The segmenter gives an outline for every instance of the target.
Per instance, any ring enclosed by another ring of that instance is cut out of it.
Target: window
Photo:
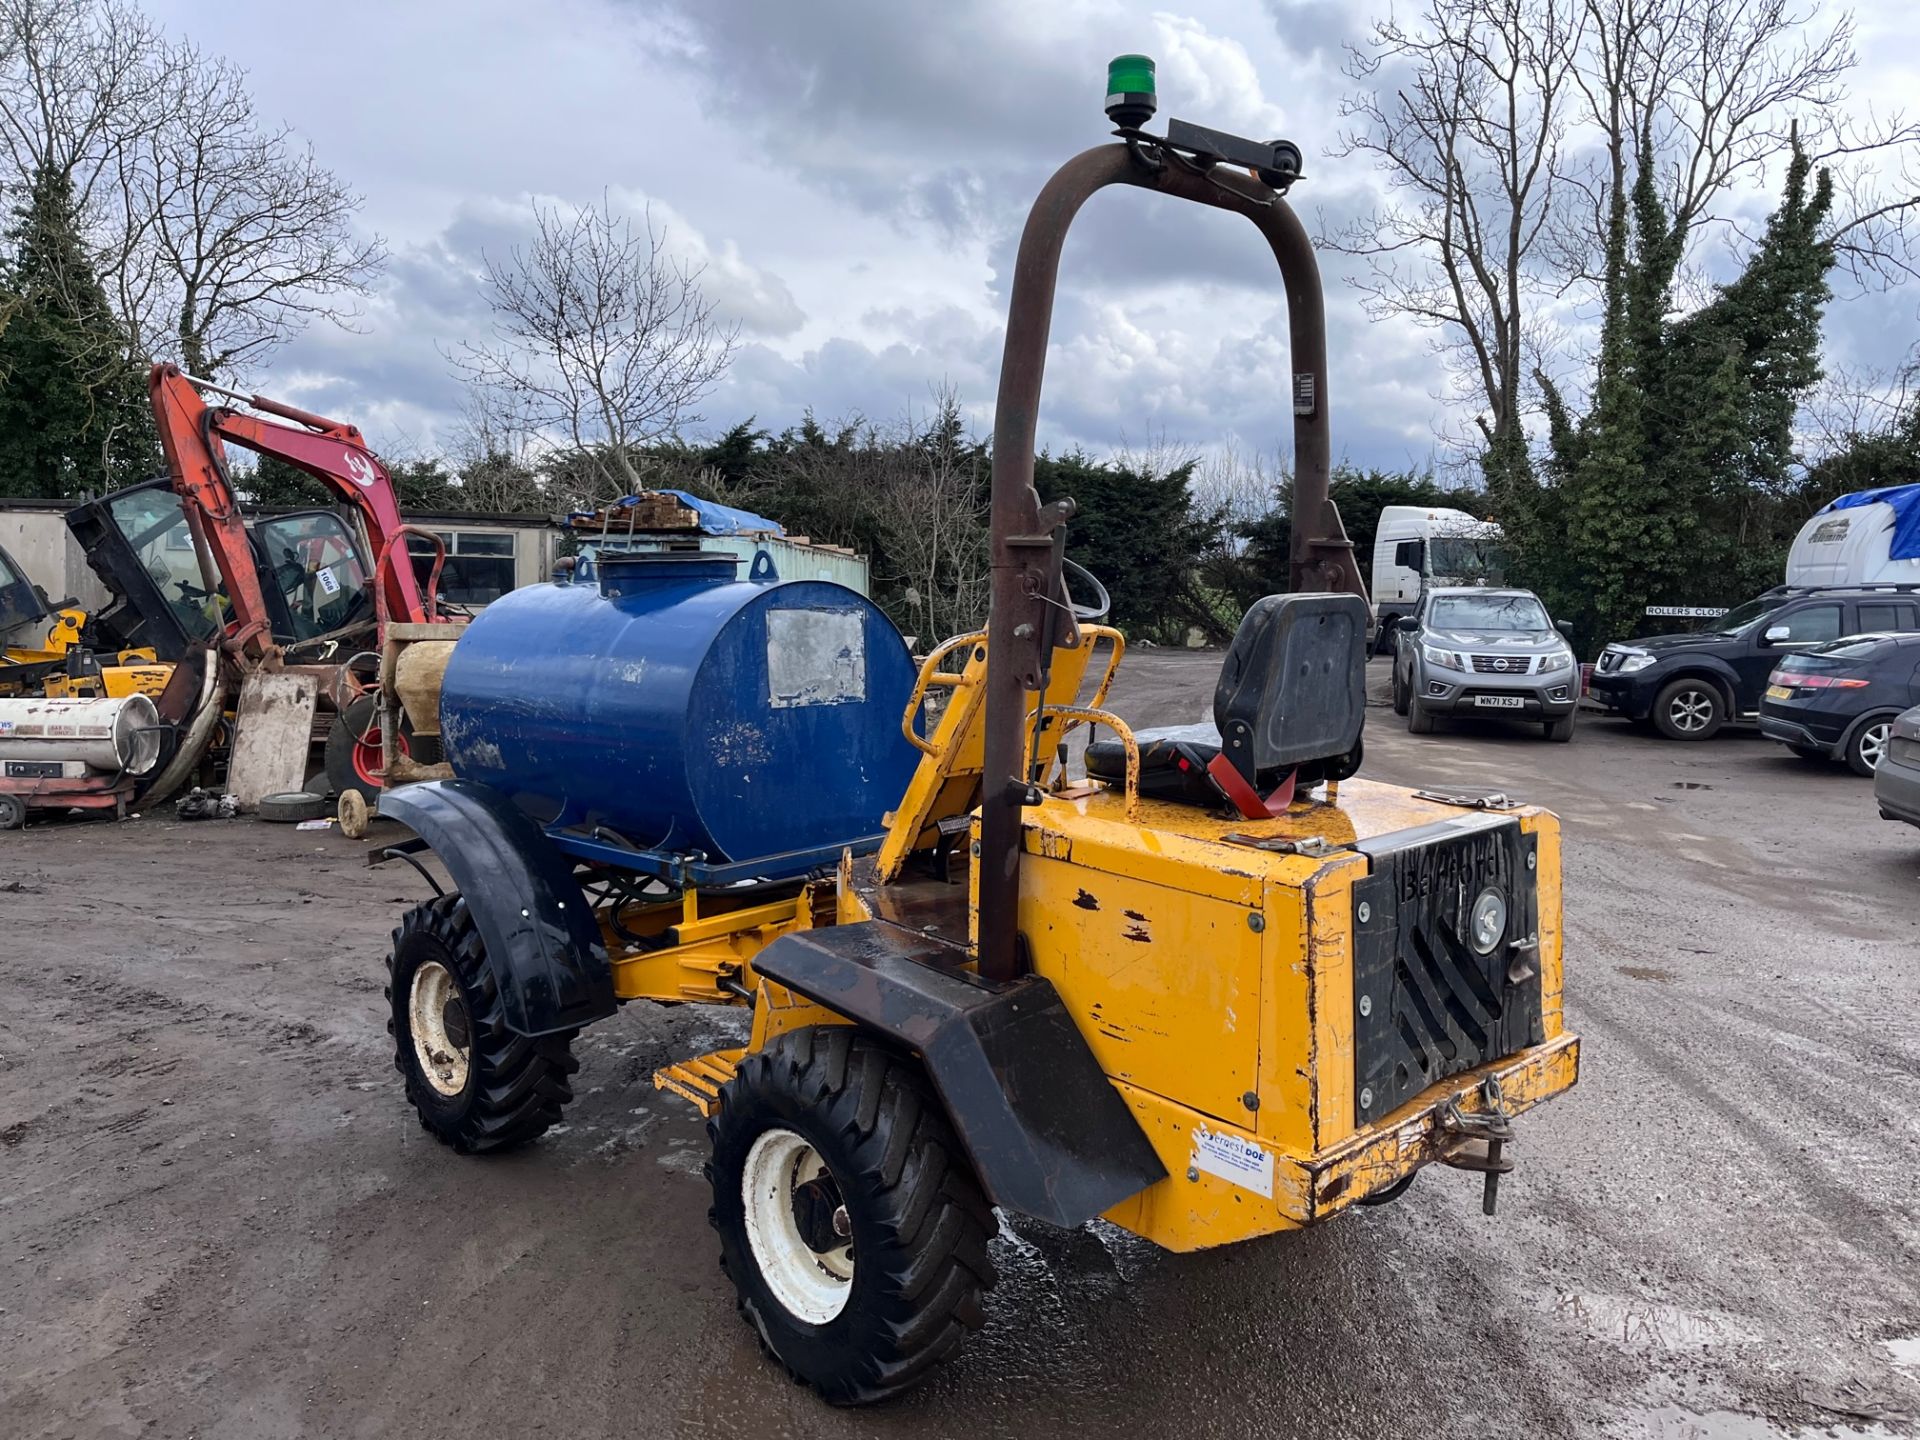
[[[1434,599],[1426,625],[1437,630],[1464,631],[1539,632],[1551,629],[1547,615],[1537,599],[1529,594],[1493,594],[1479,595],[1445,595]]]
[[[286,608],[281,623],[290,624],[290,634],[275,636],[284,643],[309,639],[340,629],[372,612],[372,599],[367,578],[350,532],[332,512],[309,512],[257,522],[253,536],[264,558],[261,580],[270,591],[277,591]]]
[[[1841,607],[1835,603],[1810,606],[1793,612],[1770,623],[1769,633],[1783,627],[1789,632],[1783,637],[1776,636],[1775,644],[1813,644],[1837,639],[1841,632]]]
[[[1913,631],[1920,628],[1915,604],[1908,602],[1881,602],[1862,602],[1859,607],[1859,623],[1857,629],[1859,633],[1876,633]]]
[[[458,531],[440,532],[448,550],[438,589],[442,600],[463,604],[485,606],[515,588],[516,536],[511,533]],[[424,587],[432,569],[434,550],[429,542],[413,537],[410,546],[419,583]]]
[[[166,487],[140,487],[109,502],[109,514],[158,592],[188,636],[206,642],[216,637],[225,618],[226,601],[223,592],[207,590],[178,495]]]
[[[1429,541],[1427,574],[1452,581],[1498,584],[1504,580],[1507,561],[1504,547],[1498,539],[1436,535]]]
[[[1717,624],[1705,633],[1733,636],[1738,634],[1756,621],[1770,614],[1785,602],[1784,596],[1764,595],[1732,609],[1718,618]]]

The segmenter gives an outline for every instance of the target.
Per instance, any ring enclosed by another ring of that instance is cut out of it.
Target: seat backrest
[[[1352,753],[1360,741],[1365,711],[1365,643],[1370,609],[1359,597],[1346,593],[1268,595],[1248,609],[1229,648],[1214,697],[1214,713],[1225,756],[1249,783],[1263,772],[1295,767]]]

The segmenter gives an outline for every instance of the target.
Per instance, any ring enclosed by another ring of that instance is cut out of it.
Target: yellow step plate
[[[653,1077],[656,1088],[671,1091],[692,1103],[704,1117],[710,1116],[718,1102],[721,1087],[734,1077],[739,1060],[746,1053],[744,1047],[717,1051],[660,1069]]]

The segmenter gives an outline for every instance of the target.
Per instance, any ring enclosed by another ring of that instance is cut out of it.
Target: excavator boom
[[[181,496],[201,559],[220,576],[235,618],[224,644],[244,664],[258,664],[274,652],[270,618],[248,534],[230,478],[223,447],[228,442],[280,460],[315,478],[351,510],[363,529],[370,571],[403,524],[391,477],[355,427],[261,397],[241,394],[185,374],[177,366],[160,364],[150,371],[150,398],[174,488]],[[387,614],[400,621],[423,622],[428,618],[411,565],[381,566]],[[244,402],[255,414],[207,405],[202,391]]]

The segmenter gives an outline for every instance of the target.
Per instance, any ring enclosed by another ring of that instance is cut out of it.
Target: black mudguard
[[[1033,974],[999,987],[952,968],[953,951],[883,922],[862,922],[788,934],[773,942],[754,959],[754,971],[919,1054],[985,1189],[998,1206],[1059,1226],[1076,1227],[1166,1176],[1167,1171],[1118,1092],[1113,1088],[1050,982]]]
[[[380,793],[379,813],[413,830],[442,861],[467,904],[499,978],[507,1024],[517,1033],[535,1036],[576,1028],[613,1014],[616,1006],[608,958],[588,902],[573,875],[573,865],[501,791],[468,780],[420,782]]]

